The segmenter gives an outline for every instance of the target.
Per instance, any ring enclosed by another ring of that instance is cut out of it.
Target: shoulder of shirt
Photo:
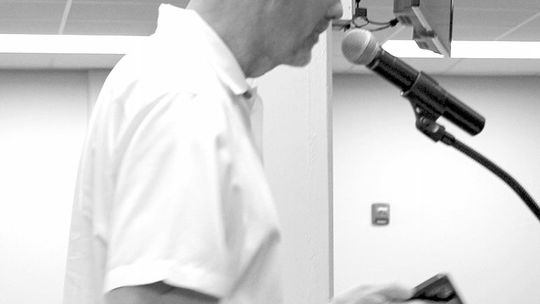
[[[229,133],[230,123],[231,96],[221,82],[210,64],[192,48],[179,49],[175,48],[163,48],[158,38],[154,44],[152,35],[148,42],[122,58],[111,72],[104,85],[98,101],[98,112],[102,112],[100,121],[108,120],[112,114],[117,125],[115,133],[120,134],[122,128],[145,116],[149,115],[159,107],[174,103],[174,111],[163,112],[159,115],[176,115],[172,112],[178,112],[183,115],[195,115],[198,120],[186,119],[185,123],[195,128],[200,127],[216,135]]]
[[[171,110],[161,112],[159,115],[177,115],[180,124],[197,128],[202,128],[216,135],[228,133],[229,123],[229,115],[228,105],[231,101],[217,79],[212,80],[213,74],[209,72],[206,81],[190,79],[186,73],[164,73],[162,68],[155,69],[137,66],[138,55],[134,54],[118,64],[109,76],[104,85],[98,101],[102,118],[113,116],[119,125],[117,131],[121,133],[122,125],[128,125],[144,117],[155,114],[158,108],[170,107]]]
[[[172,94],[180,96],[203,99],[228,99],[228,92],[224,87],[211,66],[196,51],[189,48],[167,48],[160,45],[159,39],[151,36],[148,42],[122,58],[111,72],[105,84],[103,89],[115,95],[120,95],[128,91],[135,91],[140,94],[144,94],[146,99],[151,100],[164,94]]]
[[[120,82],[125,81],[129,82],[135,80],[144,85],[151,86],[157,90],[166,91],[175,91],[182,90],[188,92],[196,93],[219,84],[219,81],[213,69],[203,57],[193,47],[178,47],[174,44],[165,43],[159,38],[154,35],[149,37],[146,43],[123,57],[111,72],[111,76],[115,78],[116,82]]]

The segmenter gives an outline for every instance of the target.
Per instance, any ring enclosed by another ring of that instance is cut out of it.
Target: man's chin
[[[312,58],[312,53],[314,46],[318,43],[319,39],[318,35],[316,36],[311,36],[307,39],[291,54],[284,60],[283,64],[296,67],[304,67],[310,63]]]
[[[308,53],[308,54],[301,56],[296,57],[288,63],[285,64],[296,67],[304,67],[308,65],[310,63],[311,59],[311,53]]]
[[[296,67],[304,67],[309,64],[312,58],[312,52],[313,46],[309,46],[296,51],[294,55],[289,58],[285,64],[288,65]]]

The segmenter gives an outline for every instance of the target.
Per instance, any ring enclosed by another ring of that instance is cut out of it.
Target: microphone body
[[[342,49],[344,55],[351,63],[364,65],[368,68],[402,90],[402,96],[410,100],[415,107],[419,107],[425,114],[426,112],[435,119],[442,116],[472,135],[480,134],[485,124],[485,118],[445,90],[432,78],[428,75],[415,69],[403,61],[383,50],[370,32],[365,30],[357,29],[349,32],[343,40]]]

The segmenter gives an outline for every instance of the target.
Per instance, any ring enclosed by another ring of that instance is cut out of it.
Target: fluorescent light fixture
[[[443,58],[443,56],[439,54],[427,50],[421,49],[417,46],[416,42],[408,40],[389,40],[383,44],[383,48],[387,51],[394,56],[398,57],[407,58]]]
[[[452,58],[491,58],[495,59],[499,58],[506,59],[540,59],[540,42],[535,42],[527,41],[523,42],[519,41],[456,41],[452,43]]]
[[[93,55],[124,54],[149,37],[145,36],[71,35],[38,35],[0,34],[0,54],[12,53],[17,54],[89,54]],[[488,41],[453,41],[452,46],[452,58],[520,59],[540,59],[540,42]],[[383,44],[384,49],[397,57],[410,58],[443,58],[439,54],[419,48],[414,41],[406,40],[390,40]]]
[[[520,41],[452,41],[452,54],[451,58],[460,59],[526,59],[540,59],[540,42]],[[414,41],[404,40],[390,40],[383,44],[383,48],[396,57],[411,58],[443,58],[443,56],[430,51],[424,50],[419,48]]]
[[[142,36],[108,36],[104,35],[100,36],[90,35],[30,35],[8,34],[0,34],[0,53],[31,54],[92,54],[96,55],[119,54],[125,54],[134,47],[148,37]]]

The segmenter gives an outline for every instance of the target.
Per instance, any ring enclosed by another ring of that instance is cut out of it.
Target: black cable
[[[462,142],[456,139],[451,135],[445,132],[445,136],[441,140],[445,143],[455,148],[468,156],[482,165],[500,178],[516,192],[536,217],[540,222],[540,208],[528,192],[511,176],[501,168],[484,156]]]
[[[394,27],[399,23],[398,19],[393,19],[387,22],[376,22],[372,21],[367,18],[363,17],[356,17],[352,19],[351,23],[353,24],[355,28],[365,28],[369,31],[372,32],[379,31],[390,28],[390,27]],[[356,20],[360,19],[364,21],[364,23],[362,24],[358,24]],[[366,27],[370,25],[377,25],[380,27],[366,28]]]
[[[398,19],[393,19],[389,21],[382,22],[378,21],[374,21],[366,17],[362,19],[365,19],[369,24],[380,25],[391,25],[393,21],[393,20],[397,20]]]
[[[369,30],[372,32],[374,32],[384,30],[389,28],[393,26],[389,24],[387,25],[376,28]]]
[[[368,25],[377,26],[367,30],[372,32],[379,31],[395,26],[400,21],[396,18],[388,21],[383,22],[370,20],[367,15],[368,12],[366,7],[360,7],[361,0],[355,0],[356,4],[351,21],[352,25],[356,28],[364,28],[368,26]],[[363,25],[358,23],[357,19],[362,19]]]

